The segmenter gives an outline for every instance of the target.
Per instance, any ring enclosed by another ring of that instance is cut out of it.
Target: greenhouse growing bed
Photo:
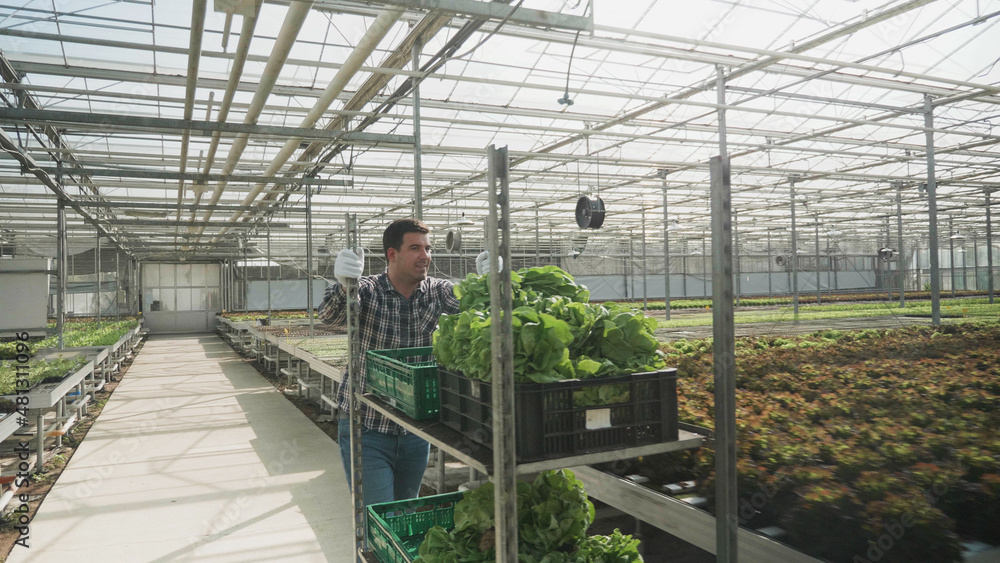
[[[1000,423],[1000,323],[994,321],[888,330],[825,331],[802,337],[761,336],[737,340],[738,479],[741,527],[764,530],[809,555],[835,562],[876,561],[962,561],[963,551],[979,543],[1000,545],[1000,442],[995,435]],[[697,451],[648,457],[609,468],[619,475],[642,475],[655,491],[681,491],[668,485],[693,479],[698,484],[683,495],[704,498],[714,506],[713,451],[708,447]],[[664,347],[678,367],[681,420],[704,426],[712,426],[712,347],[710,339],[674,342]]]
[[[9,358],[0,361],[0,435],[4,441],[16,434],[19,441],[31,443],[31,453],[28,463],[41,468],[45,455],[45,440],[52,438],[56,447],[61,445],[62,438],[86,413],[88,404],[96,392],[102,389],[122,361],[130,354],[140,337],[141,321],[133,317],[125,320],[99,323],[92,319],[71,320],[64,325],[63,348],[59,350],[57,335],[23,342],[15,340],[0,344],[0,357]],[[16,488],[7,474],[3,503],[9,502]],[[3,460],[5,468],[12,463],[9,455]],[[25,462],[23,454],[13,459]],[[54,323],[50,323],[48,331],[55,330]]]

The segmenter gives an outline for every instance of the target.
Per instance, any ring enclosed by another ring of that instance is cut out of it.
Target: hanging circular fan
[[[458,252],[461,248],[461,232],[459,231],[449,230],[446,235],[445,244],[446,250],[449,252]]]
[[[577,202],[575,214],[577,223],[580,228],[585,228],[596,229],[601,227],[604,221],[606,213],[603,201],[599,196],[592,199],[586,196],[581,196]]]

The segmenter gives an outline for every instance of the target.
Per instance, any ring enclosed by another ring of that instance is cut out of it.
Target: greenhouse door
[[[214,326],[214,317],[221,308],[220,289],[220,265],[201,263],[144,263],[142,271],[142,311],[145,326],[153,333],[187,333],[210,332]]]

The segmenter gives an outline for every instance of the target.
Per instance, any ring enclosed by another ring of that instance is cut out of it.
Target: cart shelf
[[[362,402],[375,409],[383,415],[481,473],[492,474],[493,466],[493,451],[467,439],[464,434],[446,426],[438,421],[416,421],[393,408],[372,394],[364,394],[361,398]],[[521,463],[516,466],[517,474],[525,474],[580,465],[586,465],[701,447],[708,435],[680,429],[678,440],[621,449],[576,455],[559,458]]]

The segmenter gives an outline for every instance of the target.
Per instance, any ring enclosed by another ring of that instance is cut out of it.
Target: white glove
[[[482,251],[476,258],[476,264],[477,274],[481,275],[485,275],[489,273],[491,268],[489,251]],[[498,258],[498,264],[501,269],[503,265],[502,257]]]
[[[345,286],[348,279],[352,279],[357,280],[362,274],[364,263],[364,250],[359,248],[357,253],[347,248],[343,248],[338,254],[334,266],[334,274],[336,278],[341,284]]]

